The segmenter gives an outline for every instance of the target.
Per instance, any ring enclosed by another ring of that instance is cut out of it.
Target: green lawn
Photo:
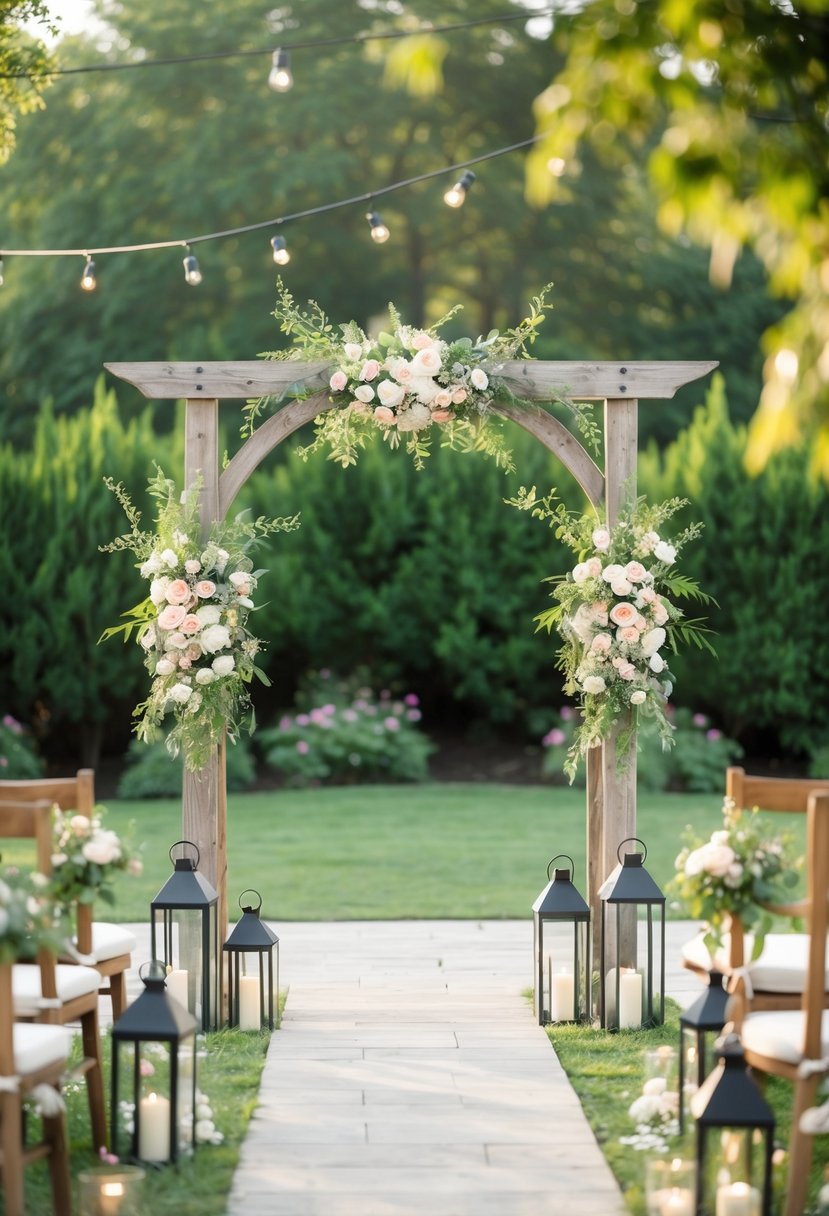
[[[370,786],[230,795],[228,815],[229,861],[228,893],[231,905],[247,886],[262,892],[264,915],[277,921],[420,918],[524,918],[546,881],[546,866],[555,853],[568,853],[576,860],[576,884],[585,889],[585,812],[583,791],[557,787],[477,784],[428,784],[405,786]],[[106,825],[122,833],[134,819],[136,841],[142,841],[143,877],[119,876],[116,905],[111,912],[99,905],[97,914],[127,921],[146,920],[150,902],[170,873],[168,847],[181,836],[180,803],[169,800],[134,802],[107,801]],[[661,886],[670,878],[686,824],[707,835],[720,822],[720,796],[643,794],[639,800],[638,833],[648,846],[647,866]],[[24,852],[4,847],[5,862],[25,861]]]

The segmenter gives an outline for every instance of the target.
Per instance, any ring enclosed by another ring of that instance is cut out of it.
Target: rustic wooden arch
[[[107,363],[106,369],[152,399],[186,399],[184,486],[203,480],[200,504],[203,528],[225,517],[235,497],[253,471],[275,447],[330,406],[327,390],[329,363],[244,361],[196,363]],[[601,471],[581,444],[558,420],[537,405],[495,405],[494,411],[525,429],[551,451],[575,478],[593,505],[605,507],[611,527],[628,499],[635,496],[639,399],[671,399],[679,388],[706,375],[719,365],[715,362],[556,362],[527,360],[500,364],[497,374],[517,396],[528,402],[549,401],[564,395],[576,400],[604,401],[605,470]],[[616,863],[617,844],[636,833],[636,760],[622,774],[617,770],[615,735],[589,753],[587,768],[587,886],[595,915],[599,885]],[[224,746],[218,747],[202,771],[184,774],[182,834],[199,845],[202,869],[220,894],[220,931],[225,932],[227,920],[226,786]],[[249,437],[224,470],[220,470],[219,411],[220,400],[245,400],[269,395],[292,396]]]

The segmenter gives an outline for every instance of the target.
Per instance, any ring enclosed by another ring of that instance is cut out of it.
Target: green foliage
[[[10,714],[5,714],[0,722],[0,779],[5,780],[34,779],[42,775],[44,765],[37,753],[30,733]]]
[[[135,738],[130,744],[127,754],[127,763],[118,783],[117,796],[121,799],[144,799],[181,796],[183,764],[181,757],[173,758],[162,741],[149,745]],[[237,742],[227,747],[226,758],[227,790],[234,791],[248,789],[255,781],[256,771],[250,743],[246,736],[241,736]]]
[[[52,35],[58,31],[49,18],[48,5],[40,0],[0,0],[0,166],[7,160],[14,149],[16,138],[16,124],[15,113],[25,113],[43,106],[42,93],[50,82],[47,74],[52,65],[52,58],[41,41],[24,33],[19,27],[23,23],[45,27]]]
[[[692,500],[689,515],[703,524],[705,541],[687,552],[686,569],[716,600],[718,607],[710,612],[710,623],[716,634],[717,659],[700,662],[677,656],[674,665],[681,702],[713,715],[726,734],[736,739],[750,752],[772,754],[778,749],[800,756],[825,742],[825,725],[816,707],[829,703],[829,640],[824,625],[829,579],[826,564],[817,558],[829,547],[829,515],[826,486],[811,484],[808,474],[810,454],[807,448],[786,451],[773,458],[760,476],[752,479],[744,468],[746,429],[731,423],[722,380],[716,377],[704,406],[696,411],[693,423],[661,456],[653,446],[640,458],[639,488],[653,499],[677,494]]]
[[[346,784],[423,781],[427,776],[427,759],[432,746],[416,725],[422,718],[416,693],[393,698],[389,690],[382,690],[379,695],[364,685],[360,676],[340,681],[325,670],[311,678],[299,698],[300,712],[283,715],[277,726],[261,734],[259,740],[267,764],[285,776],[291,785]]]
[[[72,418],[55,418],[48,405],[38,416],[32,450],[0,446],[0,513],[4,528],[4,543],[0,550],[0,575],[5,591],[5,627],[0,636],[0,658],[10,710],[22,722],[30,724],[39,745],[52,756],[69,755],[73,764],[95,762],[108,723],[128,719],[128,707],[141,688],[141,666],[125,661],[122,647],[97,648],[97,640],[108,623],[117,618],[135,594],[128,589],[134,573],[121,556],[109,560],[97,551],[99,543],[116,532],[120,524],[118,505],[104,487],[103,476],[115,467],[128,479],[143,485],[158,447],[147,410],[125,425],[119,420],[114,397],[98,383],[91,407]]]

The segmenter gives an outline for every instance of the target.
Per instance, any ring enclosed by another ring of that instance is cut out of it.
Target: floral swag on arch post
[[[593,512],[575,517],[561,503],[554,507],[554,492],[539,500],[534,486],[507,502],[547,521],[578,559],[567,575],[549,578],[557,604],[536,616],[538,629],[557,630],[562,640],[557,665],[565,677],[564,692],[577,697],[582,718],[563,768],[573,782],[579,763],[590,749],[603,741],[618,722],[622,724],[616,746],[620,767],[627,766],[640,717],[653,719],[665,749],[674,745],[673,729],[665,710],[675,682],[669,667],[669,656],[677,652],[679,644],[690,644],[716,655],[701,618],[688,619],[674,601],[685,598],[705,604],[715,603],[692,579],[676,571],[675,562],[685,545],[699,536],[703,526],[692,522],[670,540],[663,535],[666,523],[689,502],[678,497],[653,506],[640,497],[611,528]]]

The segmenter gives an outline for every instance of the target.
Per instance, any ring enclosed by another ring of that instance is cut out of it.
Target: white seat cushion
[[[40,967],[35,964],[14,964],[12,970],[13,1001],[15,1013],[19,1016],[29,1016],[43,1010]],[[101,976],[94,968],[69,964],[59,964],[55,967],[57,996],[60,1001],[66,1003],[78,997],[97,991],[100,986]]]
[[[13,1044],[15,1069],[18,1074],[24,1075],[67,1059],[71,1047],[72,1031],[63,1026],[35,1024],[15,1023],[13,1027]]]
[[[92,953],[87,957],[97,962],[103,962],[124,954],[130,954],[137,949],[137,940],[131,932],[121,925],[103,922],[92,922]]]
[[[757,991],[797,994],[803,991],[808,965],[808,952],[809,936],[805,934],[779,934],[773,933],[766,936],[760,956],[748,965],[753,988]],[[709,970],[712,965],[712,958],[704,942],[704,933],[702,932],[682,948],[682,960],[702,970]],[[728,961],[730,949],[729,935],[725,935],[723,945],[715,954],[713,964],[726,974],[730,972]],[[745,955],[749,958],[753,945],[753,937],[747,933],[745,940]],[[826,976],[826,990],[829,991],[829,967]]]
[[[744,1019],[740,1034],[743,1045],[747,1050],[795,1064],[799,1063],[803,1057],[804,1015],[800,1010],[786,1011],[761,1012],[750,1014]],[[829,1057],[829,1010],[823,1012],[821,1057]]]

